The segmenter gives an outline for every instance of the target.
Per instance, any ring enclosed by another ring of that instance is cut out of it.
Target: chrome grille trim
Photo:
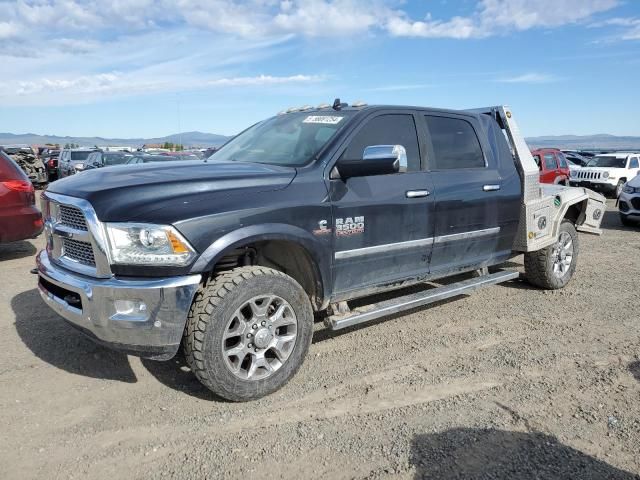
[[[96,278],[110,278],[112,275],[106,247],[106,236],[104,225],[99,221],[91,204],[86,200],[53,193],[45,192],[42,197],[43,201],[42,209],[45,215],[45,230],[47,242],[47,254],[52,262],[71,271]],[[93,262],[89,253],[89,248],[93,257]]]
[[[60,205],[59,209],[60,217],[60,222],[64,225],[74,228],[74,229],[86,231],[88,230],[85,219],[84,215],[81,210],[75,207],[67,205]]]
[[[63,238],[62,243],[62,255],[70,260],[75,261],[88,266],[95,267],[95,260],[91,244],[69,238]]]

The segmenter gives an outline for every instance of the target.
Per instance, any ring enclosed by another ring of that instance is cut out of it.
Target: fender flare
[[[286,224],[272,223],[242,227],[232,231],[216,239],[199,257],[191,268],[190,273],[202,273],[212,271],[218,260],[223,257],[226,252],[254,242],[273,240],[289,241],[300,245],[309,255],[314,271],[316,283],[320,283],[320,294],[318,300],[324,305],[327,301],[331,283],[331,253],[330,248],[324,245],[309,232],[299,227]]]

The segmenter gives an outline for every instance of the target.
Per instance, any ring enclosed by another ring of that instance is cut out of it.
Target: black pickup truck
[[[539,185],[537,168],[506,106],[469,111],[451,111],[415,107],[348,105],[335,101],[333,106],[292,109],[255,125],[235,137],[207,160],[104,168],[54,182],[43,195],[47,247],[37,257],[41,297],[66,320],[98,342],[128,353],[160,360],[172,358],[182,344],[189,367],[205,385],[220,396],[235,401],[251,400],[279,389],[299,370],[312,339],[314,312],[324,312],[328,329],[344,328],[518,277],[518,272],[492,268],[523,252],[527,278],[535,286],[554,289],[565,286],[577,268],[578,230],[599,234],[605,199],[587,189]],[[401,292],[387,300],[350,309],[351,300],[456,275],[457,282],[411,294]]]

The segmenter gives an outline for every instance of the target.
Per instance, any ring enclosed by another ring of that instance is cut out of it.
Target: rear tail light
[[[54,168],[55,167],[54,160],[55,159],[50,159],[47,163],[50,168]]]
[[[33,185],[29,182],[24,181],[20,180],[10,180],[6,181],[3,181],[0,183],[10,190],[14,191],[23,192],[29,192],[33,193],[34,189]]]

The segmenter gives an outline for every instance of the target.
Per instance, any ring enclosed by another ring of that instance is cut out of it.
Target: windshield
[[[104,154],[103,158],[104,164],[105,166],[118,165],[125,164],[127,161],[129,157],[123,154]]]
[[[586,165],[589,167],[597,167],[620,168],[625,168],[626,164],[626,158],[618,158],[614,156],[596,156]]]
[[[255,125],[237,136],[210,157],[214,161],[231,161],[264,163],[273,165],[292,166],[302,166],[310,161],[346,122],[346,117],[350,116],[352,112],[305,113],[301,112],[276,116]]]
[[[71,152],[71,160],[86,160],[89,155],[92,151],[79,151],[75,152]]]

